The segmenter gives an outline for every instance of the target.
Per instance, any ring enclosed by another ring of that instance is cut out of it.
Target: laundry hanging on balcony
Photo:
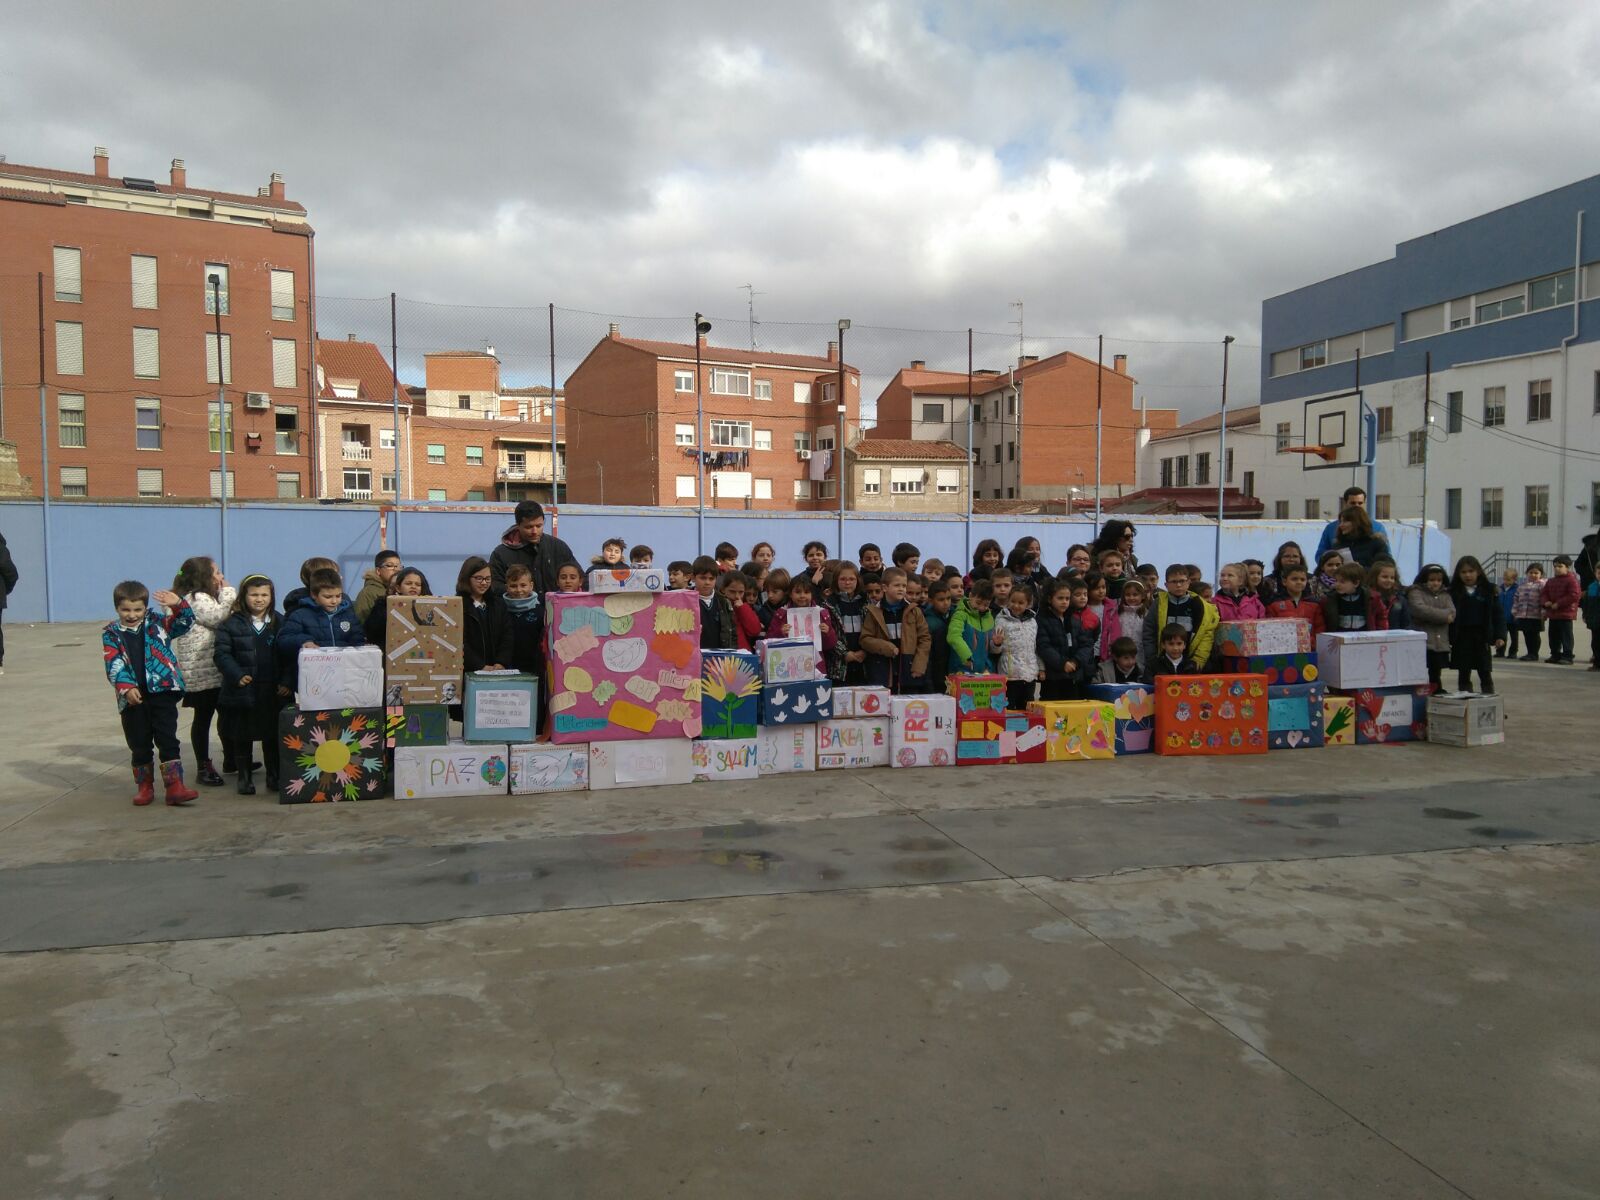
[[[809,461],[808,478],[814,481],[820,481],[826,479],[831,466],[832,451],[828,450],[818,450],[813,452]]]
[[[699,456],[704,466],[710,470],[743,470],[749,467],[749,451],[742,450],[732,451],[698,451],[693,448],[684,448],[685,457],[692,458]]]

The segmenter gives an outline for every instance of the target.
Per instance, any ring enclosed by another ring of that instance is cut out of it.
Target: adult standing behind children
[[[525,500],[518,503],[514,510],[514,525],[503,535],[501,544],[494,549],[490,557],[492,589],[497,594],[504,591],[506,568],[519,561],[532,571],[535,591],[542,595],[558,591],[557,576],[563,565],[578,566],[578,561],[568,545],[558,537],[544,532],[545,515],[542,505],[535,501]]]
[[[1128,576],[1136,575],[1139,565],[1134,553],[1136,529],[1133,523],[1124,519],[1112,518],[1105,521],[1091,548],[1091,556],[1095,562],[1099,562],[1100,555],[1107,550],[1116,550],[1120,552],[1123,563],[1123,575]]]
[[[1364,508],[1352,505],[1342,511],[1337,522],[1337,532],[1330,549],[1339,551],[1355,563],[1369,569],[1381,557],[1389,556],[1390,552],[1386,536],[1376,530]]]
[[[1339,516],[1326,524],[1318,543],[1315,557],[1318,563],[1328,550],[1334,548],[1339,536],[1341,522],[1349,508],[1354,507],[1365,511],[1367,497],[1364,489],[1359,486],[1351,486],[1345,490],[1341,496],[1339,507]],[[1387,543],[1387,532],[1382,523],[1369,519],[1372,533],[1383,538]],[[1369,567],[1371,563],[1362,563]]]
[[[0,534],[0,622],[2,622],[9,594],[16,588],[19,576],[11,556],[4,537]],[[4,644],[3,623],[0,623],[0,675],[4,675]]]

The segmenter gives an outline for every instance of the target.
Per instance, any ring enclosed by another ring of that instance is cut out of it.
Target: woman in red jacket
[[[1547,618],[1551,655],[1546,661],[1553,664],[1570,664],[1574,662],[1573,622],[1577,616],[1582,590],[1569,557],[1559,554],[1552,561],[1553,573],[1544,586],[1542,594],[1542,609]]]

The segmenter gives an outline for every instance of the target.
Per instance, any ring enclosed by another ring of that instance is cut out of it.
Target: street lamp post
[[[219,458],[220,538],[218,563],[220,572],[226,573],[228,488],[227,469],[228,422],[225,401],[225,383],[220,300],[220,275],[212,272],[207,278],[212,294],[218,384],[217,397]]]
[[[1230,348],[1235,339],[1233,335],[1226,335],[1223,340],[1223,360],[1218,462],[1216,467],[1218,479],[1217,522],[1214,546],[1214,561],[1213,580],[1219,579],[1221,562],[1221,536],[1225,512],[1227,391]]]
[[[696,421],[695,446],[697,465],[697,498],[698,508],[697,527],[698,553],[703,555],[705,546],[704,524],[705,514],[705,495],[702,378],[701,354],[702,338],[711,331],[712,325],[697,311],[694,316]]]
[[[839,352],[838,373],[836,460],[836,475],[838,522],[838,552],[842,559],[844,553],[845,472],[844,465],[846,400],[845,347],[845,333],[852,327],[851,319],[838,319],[838,348]]]

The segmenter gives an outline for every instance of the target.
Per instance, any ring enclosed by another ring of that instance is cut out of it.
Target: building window
[[[87,467],[61,467],[59,475],[61,497],[87,497]]]
[[[218,348],[217,335],[213,333],[205,333],[206,372],[207,383],[218,384]],[[221,339],[221,383],[231,386],[231,334],[222,334]]]
[[[811,481],[808,479],[799,479],[794,481],[793,486],[793,499],[811,499]]]
[[[673,375],[674,383],[674,391],[680,393],[691,393],[695,390],[694,383],[694,372],[689,370],[675,370]]]
[[[1304,503],[1304,514],[1306,519],[1321,519],[1321,502],[1319,498],[1307,498]]]
[[[998,464],[1002,462],[1002,445],[997,443],[993,447],[993,463]]]
[[[136,449],[158,451],[162,449],[162,420],[160,399],[151,397],[137,397],[135,403]]]
[[[1478,305],[1475,312],[1476,324],[1522,314],[1525,310],[1525,300],[1522,290],[1518,288],[1516,293],[1491,302]]]
[[[943,423],[945,419],[945,411],[943,403],[932,403],[924,402],[921,406],[921,422],[926,423]]]
[[[770,451],[772,447],[772,431],[764,429],[755,429],[753,433],[753,449],[760,451]]]
[[[717,395],[749,396],[751,392],[751,376],[749,372],[722,368],[712,368],[710,393]]]
[[[1325,340],[1300,347],[1300,369],[1305,370],[1321,366],[1326,363],[1327,353],[1327,345]]]
[[[756,400],[770,401],[772,397],[772,382],[769,380],[755,379],[752,386],[752,397]]]
[[[832,479],[827,479],[819,481],[816,493],[818,499],[833,499],[836,495],[836,481]]]
[[[1501,528],[1503,524],[1503,488],[1481,488],[1480,523],[1482,528]],[[1448,527],[1459,528],[1460,489],[1452,489],[1457,495],[1457,523]]]
[[[1446,403],[1446,433],[1458,433],[1462,431],[1464,406],[1464,393],[1460,391],[1447,392]]]
[[[1243,481],[1241,490],[1243,495],[1248,498],[1255,498],[1255,471],[1244,471],[1242,477]]]
[[[457,399],[457,403],[458,411],[471,411],[472,407],[472,402],[469,394],[458,394]]]
[[[862,471],[862,492],[866,495],[877,495],[881,493],[881,468],[867,468]]]
[[[353,468],[344,468],[343,473],[343,493],[347,496],[355,496],[359,498],[371,498],[371,473],[369,469]]]
[[[1375,411],[1377,435],[1379,440],[1391,440],[1394,435],[1394,410],[1392,406],[1376,406]]]
[[[710,423],[710,445],[718,447],[750,449],[752,444],[752,423],[737,421],[713,419]]]
[[[209,451],[214,455],[222,450],[222,438],[219,438],[219,416],[217,404],[207,404],[207,411]],[[234,428],[232,403],[224,404],[221,416],[223,431],[228,451],[233,452],[233,436]]]
[[[1407,466],[1414,466],[1422,464],[1426,458],[1427,436],[1426,428],[1409,432],[1407,442]]]
[[[676,475],[676,498],[694,498],[696,494],[696,475]]]
[[[802,404],[809,403],[811,396],[811,384],[808,382],[795,382],[793,385],[793,402]]]
[[[1173,459],[1169,457],[1160,460],[1159,476],[1161,488],[1170,488],[1174,477],[1173,468]]]
[[[159,377],[159,329],[135,327],[132,331],[133,373],[136,378],[153,379]]]
[[[1207,485],[1210,481],[1210,465],[1211,457],[1209,453],[1197,453],[1194,459],[1194,484],[1199,485]]]
[[[693,446],[695,442],[695,430],[693,425],[685,423],[675,423],[675,445],[682,446]]]
[[[1501,386],[1484,388],[1484,409],[1483,424],[1485,428],[1505,425],[1505,388]]]
[[[1006,445],[1008,462],[1014,462],[1016,458],[1016,442],[1008,442]]]
[[[835,398],[835,384],[832,382],[826,382],[823,386],[823,402],[829,404],[833,403]]]
[[[937,468],[935,472],[936,494],[954,494],[960,491],[960,471],[956,468]]]
[[[1224,480],[1224,484],[1232,484],[1234,477],[1234,450],[1230,448],[1225,451]]]
[[[211,498],[216,499],[221,498],[222,486],[222,473],[213,469],[209,474],[209,490]],[[226,493],[228,499],[233,499],[235,495],[235,472],[230,470],[226,472]]]
[[[448,497],[446,489],[440,488],[432,488],[428,490],[428,500],[431,502],[448,502]]]
[[[1289,516],[1290,503],[1286,500],[1279,500],[1274,502],[1274,513],[1275,519],[1282,520],[1287,520]]]
[[[520,478],[526,475],[527,467],[527,452],[520,450],[511,450],[506,453],[506,469],[513,478]]]
[[[480,466],[484,465],[484,452],[483,447],[470,445],[465,448],[465,461],[468,466]]]
[[[154,256],[132,255],[131,260],[132,292],[132,307],[136,309],[154,309],[158,307],[157,260]]]
[[[286,321],[293,320],[295,316],[294,273],[288,270],[271,269],[270,276],[271,312],[272,319]]]
[[[1189,485],[1189,460],[1186,455],[1175,458],[1175,472],[1174,487],[1185,487]]]
[[[1448,488],[1445,493],[1445,518],[1444,525],[1446,529],[1457,529],[1461,528],[1462,512],[1462,490],[1458,488]]]
[[[205,263],[201,281],[204,291],[206,315],[214,315],[219,312],[223,315],[228,315],[230,311],[229,284],[229,267],[225,264]],[[216,275],[219,279],[215,290],[210,281],[212,275]]]
[[[397,486],[397,478],[395,474],[391,472],[381,472],[379,478],[379,487],[382,492],[386,494],[392,495],[396,492]]]
[[[1549,485],[1533,485],[1525,487],[1525,526],[1532,528],[1548,527],[1549,522]]]
[[[890,472],[891,494],[923,494],[925,485],[924,470],[919,467],[891,467]]]
[[[755,478],[754,483],[754,498],[760,500],[772,500],[772,478]]]
[[[1375,520],[1381,521],[1390,519],[1390,505],[1391,499],[1390,495],[1379,493],[1374,498],[1374,507],[1373,516]]]
[[[296,343],[294,339],[273,338],[272,343],[272,373],[273,387],[293,390],[297,385],[297,364]]]
[[[485,493],[480,489],[471,489],[466,492],[465,496],[465,500],[469,502],[481,502],[485,500]]]
[[[1275,451],[1280,453],[1285,451],[1291,443],[1291,426],[1289,422],[1276,423],[1275,432]]]
[[[82,299],[81,249],[57,246],[53,248],[54,284],[54,299],[59,302],[80,303]]]
[[[794,447],[797,452],[809,452],[812,447],[811,436],[808,431],[797,432],[793,435]]]
[[[1533,422],[1551,420],[1551,379],[1528,381],[1528,422]]]
[[[1534,280],[1529,285],[1528,310],[1533,311],[1571,303],[1574,297],[1574,274],[1571,270]]]
[[[295,499],[300,497],[300,476],[298,472],[278,472],[276,494],[279,499]]]
[[[396,446],[396,430],[391,427],[378,429],[378,445],[381,450],[393,451]]]
[[[442,465],[446,462],[445,446],[442,444],[427,444],[427,461],[429,464]]]
[[[57,321],[55,325],[56,349],[56,369],[58,375],[82,375],[84,371],[84,352],[83,327],[81,323]]]
[[[163,481],[163,473],[161,469],[137,469],[136,474],[137,495],[142,498],[159,498],[164,494]]]
[[[86,441],[85,396],[76,394],[60,394],[58,398],[58,439],[60,447],[71,448],[85,448]]]

